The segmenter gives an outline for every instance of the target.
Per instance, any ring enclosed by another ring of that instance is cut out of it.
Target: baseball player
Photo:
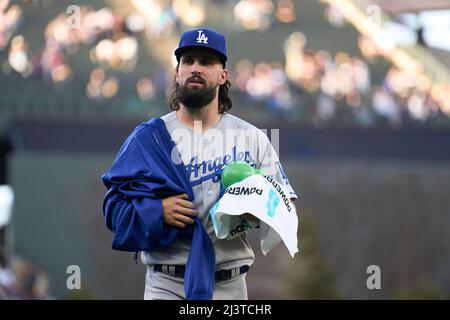
[[[195,256],[190,250],[197,238],[191,234],[178,233],[171,241],[170,245],[149,248],[141,241],[158,240],[158,234],[152,234],[153,227],[145,223],[146,216],[160,210],[162,215],[155,223],[164,228],[183,230],[191,227],[199,220],[213,246],[214,267],[213,299],[236,300],[247,299],[246,273],[254,261],[254,254],[244,233],[230,240],[216,238],[208,212],[219,199],[223,190],[220,181],[220,174],[226,165],[234,161],[245,161],[255,168],[261,169],[286,187],[292,201],[297,198],[283,170],[277,155],[266,135],[250,123],[228,113],[232,106],[232,100],[229,94],[230,84],[226,67],[227,57],[227,48],[225,36],[206,27],[183,32],[178,46],[174,53],[178,62],[174,81],[169,98],[169,105],[172,111],[161,118],[175,146],[171,153],[172,163],[182,165],[192,192],[191,196],[187,193],[167,195],[155,191],[168,186],[168,182],[161,178],[153,180],[158,186],[149,199],[160,202],[147,212],[142,212],[142,186],[146,178],[145,169],[140,170],[139,165],[147,167],[157,162],[163,167],[167,165],[153,152],[149,151],[145,139],[140,138],[133,148],[132,144],[136,139],[130,136],[121,149],[112,169],[102,177],[109,190],[104,202],[104,213],[107,225],[116,234],[127,232],[127,240],[114,240],[118,249],[124,242],[133,243],[129,248],[141,250],[141,260],[147,266],[144,299],[186,299],[187,263],[193,265],[193,259],[203,259],[202,254]],[[141,179],[128,184],[130,175],[125,170],[133,170]],[[133,192],[141,197],[131,200],[127,198],[129,188],[133,188]],[[126,160],[128,152],[133,152],[132,160]],[[120,210],[124,206],[132,206],[130,210]],[[141,160],[151,155],[152,161]],[[149,130],[148,138],[155,131]],[[151,177],[153,173],[149,170],[147,175]],[[156,145],[162,142],[155,138]],[[121,169],[113,171],[119,164]],[[188,273],[191,278],[195,270]]]

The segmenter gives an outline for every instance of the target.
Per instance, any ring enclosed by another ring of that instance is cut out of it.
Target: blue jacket
[[[215,254],[213,245],[210,238],[198,217],[194,218],[195,224],[182,228],[171,227],[163,223],[163,216],[162,199],[175,195],[185,193],[189,196],[189,202],[194,199],[193,191],[183,163],[174,164],[171,157],[172,151],[176,147],[169,134],[163,120],[159,118],[155,118],[139,125],[127,139],[121,148],[112,166],[102,177],[103,182],[108,189],[103,202],[103,209],[106,225],[114,234],[112,248],[116,250],[127,251],[144,251],[163,250],[168,247],[180,237],[188,237],[193,239],[186,265],[184,286],[187,299],[212,299],[214,286],[215,270]]]

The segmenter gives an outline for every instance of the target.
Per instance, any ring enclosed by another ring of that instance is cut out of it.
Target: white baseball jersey
[[[278,157],[268,138],[262,131],[251,124],[235,116],[225,113],[217,124],[202,134],[185,126],[177,119],[175,111],[161,117],[178,149],[172,153],[173,161],[183,161],[187,171],[195,197],[193,202],[214,245],[216,257],[216,270],[228,269],[238,267],[244,264],[251,265],[254,260],[254,253],[248,242],[245,233],[240,236],[230,240],[217,238],[208,212],[220,197],[221,193],[220,173],[227,164],[234,161],[245,161],[255,168],[262,169],[265,173],[274,177],[279,183],[283,184],[289,193],[290,198],[297,198],[283,170]],[[181,239],[163,251],[142,252],[141,256],[143,263],[148,265],[159,264],[185,265],[189,254],[191,239]]]

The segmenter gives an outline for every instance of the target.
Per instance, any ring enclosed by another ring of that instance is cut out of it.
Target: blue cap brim
[[[227,57],[221,52],[212,48],[202,45],[193,45],[189,46],[184,46],[176,49],[174,53],[176,57],[178,62],[180,61],[180,58],[184,51],[194,48],[201,48],[207,51],[210,51],[216,54],[219,58],[219,59],[224,66],[226,65]]]

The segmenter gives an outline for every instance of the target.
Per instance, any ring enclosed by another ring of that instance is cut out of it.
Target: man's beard
[[[211,87],[206,86],[203,88],[194,89],[190,89],[185,85],[178,85],[177,91],[179,100],[182,104],[188,108],[193,109],[200,109],[204,107],[210,103],[215,98],[217,86]]]

